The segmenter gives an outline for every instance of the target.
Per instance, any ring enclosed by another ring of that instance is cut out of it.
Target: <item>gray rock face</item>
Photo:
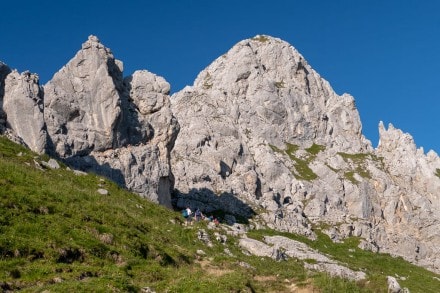
[[[6,114],[3,109],[3,98],[4,94],[5,80],[7,76],[11,71],[11,70],[7,65],[0,61],[0,133],[3,133],[5,129],[6,123]]]
[[[16,71],[9,73],[4,81],[3,110],[7,118],[7,127],[31,149],[36,152],[41,153],[45,151],[47,139],[47,134],[43,114],[43,100],[41,88],[39,85],[38,75],[27,72],[20,74]]]
[[[362,280],[366,278],[366,273],[359,271],[354,271],[342,265],[322,254],[312,249],[305,244],[282,236],[264,236],[264,242],[249,238],[241,238],[239,242],[239,246],[250,254],[265,257],[270,257],[277,260],[281,260],[280,255],[286,255],[290,257],[304,261],[308,260],[312,260],[316,263],[312,264],[306,263],[306,268],[317,271],[330,273],[328,274],[357,281]]]
[[[434,151],[427,152],[417,148],[411,136],[390,125],[386,130],[381,122],[379,126],[380,144],[376,150],[362,134],[362,127],[353,97],[347,94],[337,95],[326,80],[321,78],[292,46],[281,40],[266,36],[260,36],[240,42],[200,73],[193,85],[169,97],[170,86],[164,79],[144,70],[123,79],[121,62],[94,36],[90,36],[73,59],[57,73],[42,91],[36,75],[27,72],[20,74],[0,62],[0,132],[38,152],[47,151],[80,170],[91,171],[104,175],[133,191],[156,202],[172,207],[171,191],[175,185],[175,204],[179,209],[187,206],[198,207],[206,214],[220,209],[226,211],[225,220],[231,223],[243,218],[251,219],[254,227],[268,226],[277,230],[301,234],[313,239],[316,235],[312,227],[320,227],[335,242],[354,236],[361,238],[360,247],[374,251],[391,253],[440,273],[440,159]]]
[[[380,146],[375,150],[362,134],[362,126],[353,98],[347,94],[337,95],[326,81],[321,78],[292,46],[278,39],[266,36],[259,36],[239,43],[200,73],[192,86],[186,88],[172,96],[172,109],[182,127],[172,152],[172,166],[176,181],[178,208],[190,205],[202,207],[205,211],[221,209],[236,216],[251,217],[255,211],[259,212],[253,221],[278,230],[302,234],[312,238],[316,237],[311,225],[330,224],[331,228],[323,231],[335,241],[340,241],[347,237],[354,236],[362,238],[361,247],[375,251],[392,253],[435,271],[440,272],[439,242],[440,160],[432,150],[426,156],[421,148],[417,150],[412,138],[391,126],[387,131],[380,125]]]
[[[44,87],[44,97],[36,75],[26,72],[20,75],[15,71],[11,73],[7,66],[0,62],[0,86],[1,99],[0,124],[5,132],[12,138],[27,145],[36,152],[46,151],[78,169],[92,171],[110,178],[127,188],[158,203],[171,207],[171,193],[174,183],[170,167],[170,153],[179,130],[179,125],[171,112],[169,94],[170,86],[163,78],[146,71],[138,71],[124,79],[122,73],[122,62],[115,59],[111,51],[107,48],[94,36],[90,36],[81,49]]]
[[[123,87],[122,74],[122,63],[115,60],[110,50],[103,46],[96,37],[90,36],[87,42],[83,44],[82,48],[71,61],[55,74],[52,80],[44,86],[45,98],[44,102],[45,108],[44,115],[48,131],[54,145],[56,153],[62,157],[67,157],[78,154],[84,156],[93,150],[100,151],[120,146],[122,142],[117,132],[122,113],[121,103]]]
[[[388,292],[391,293],[398,293],[402,292],[402,290],[399,284],[395,278],[391,276],[387,276]]]
[[[303,215],[304,201],[311,187],[298,180],[301,162],[307,160],[305,151],[297,157],[300,162],[282,162],[284,150],[309,147],[314,143],[341,151],[360,152],[371,150],[370,143],[361,135],[361,123],[352,97],[346,94],[338,96],[324,80],[315,72],[292,46],[278,39],[264,36],[258,36],[252,39],[242,41],[200,73],[192,87],[187,87],[172,97],[172,108],[181,126],[181,134],[176,141],[172,157],[173,171],[176,177],[176,187],[181,193],[193,195],[194,191],[209,190],[218,195],[225,193],[230,194],[253,206],[261,205],[270,212],[262,217],[277,229],[311,235],[310,224]],[[322,168],[322,164],[312,169]],[[340,185],[339,179],[334,180]]]
[[[131,76],[122,79],[122,63],[114,58],[110,50],[102,45],[96,37],[91,36],[72,60],[45,86],[46,104],[45,115],[51,137],[54,144],[55,152],[73,165],[84,170],[97,172],[108,177],[131,190],[158,203],[171,207],[171,192],[174,183],[170,168],[170,152],[179,130],[179,126],[170,109],[169,92],[170,86],[163,78],[146,71],[137,71]]]
[[[417,149],[412,137],[391,125],[386,130],[381,122],[379,126],[380,140],[377,150],[377,154],[382,157],[387,168],[390,181],[380,184],[384,199],[383,210],[384,225],[387,231],[387,238],[376,237],[386,250],[420,265],[440,271],[440,260],[438,256],[440,252],[438,244],[440,240],[440,159],[436,153],[431,150],[425,155],[422,148]],[[383,245],[384,239],[397,243],[393,245]]]

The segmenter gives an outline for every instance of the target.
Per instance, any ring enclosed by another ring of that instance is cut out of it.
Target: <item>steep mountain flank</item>
[[[182,128],[172,153],[172,167],[176,180],[177,206],[193,205],[201,207],[206,211],[225,208],[231,215],[249,217],[254,212],[258,212],[257,220],[278,230],[299,233],[315,238],[314,227],[321,227],[335,242],[353,235],[361,238],[361,248],[389,252],[439,272],[440,266],[437,247],[440,215],[438,210],[440,191],[439,158],[433,151],[424,156],[423,150],[417,150],[410,136],[392,128],[386,131],[380,125],[381,143],[376,151],[362,134],[360,118],[352,97],[347,94],[338,96],[326,81],[319,76],[293,47],[282,40],[266,36],[258,36],[240,42],[200,73],[192,87],[187,87],[172,97],[172,109]]]
[[[42,153],[46,150],[47,138],[47,134],[43,116],[43,102],[42,89],[39,85],[39,80],[38,75],[28,72],[20,73],[13,71],[7,75],[5,82],[5,93],[3,99],[3,109],[7,117],[7,125],[13,132],[17,136],[30,148],[38,153]]]
[[[46,85],[40,87],[37,75],[26,72],[19,74],[0,62],[0,132],[40,153],[48,153],[76,168],[104,175],[126,188],[165,206],[200,208],[205,213],[218,212],[227,223],[250,222],[254,228],[267,227],[284,232],[293,232],[316,240],[321,230],[337,242],[353,236],[359,238],[361,248],[400,256],[416,264],[440,273],[440,159],[432,150],[425,155],[423,149],[417,149],[412,137],[393,127],[379,124],[380,142],[376,150],[362,134],[362,125],[353,97],[347,94],[338,95],[291,45],[279,39],[261,35],[240,42],[200,73],[192,85],[169,97],[170,85],[162,78],[143,69],[123,78],[123,65],[96,37],[90,36],[81,49]]]
[[[169,91],[171,86],[163,79],[147,71],[138,71],[124,79],[122,62],[115,59],[111,51],[99,42],[98,37],[90,36],[81,49],[44,87],[39,86],[37,75],[26,72],[20,75],[16,71],[10,72],[2,62],[0,71],[3,97],[2,109],[5,113],[6,131],[36,152],[47,152],[63,160],[70,165],[86,171],[91,171],[104,175],[131,190],[158,203],[171,207],[171,192],[173,185],[173,178],[170,172],[169,155],[180,126],[170,111]]]
[[[5,131],[6,123],[6,114],[3,109],[3,100],[4,94],[5,80],[7,76],[11,71],[11,70],[7,65],[0,61],[0,133],[2,133]]]

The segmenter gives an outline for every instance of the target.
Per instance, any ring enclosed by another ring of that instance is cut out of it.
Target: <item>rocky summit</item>
[[[200,73],[193,84],[169,97],[170,86],[163,78],[144,70],[124,78],[122,63],[94,36],[89,37],[80,50],[46,85],[40,87],[37,75],[26,72],[20,74],[0,62],[0,130],[11,138],[40,153],[45,152],[80,170],[96,172],[153,201],[171,207],[197,207],[206,213],[223,210],[225,222],[248,221],[256,228],[267,226],[276,230],[301,234],[314,240],[317,227],[337,242],[352,236],[361,238],[360,246],[364,249],[389,253],[440,273],[440,159],[434,151],[425,152],[417,147],[411,136],[392,126],[379,123],[380,143],[375,149],[362,133],[362,123],[353,97],[348,94],[337,95],[327,81],[320,77],[294,47],[280,39],[259,35],[238,43]]]
[[[180,124],[181,130],[171,155],[173,172],[176,180],[177,206],[182,207],[191,203],[207,210],[221,208],[236,216],[250,217],[255,213],[254,220],[277,230],[298,233],[314,238],[314,227],[325,227],[324,231],[336,242],[353,235],[362,239],[361,247],[375,251],[388,252],[437,271],[440,269],[439,244],[440,160],[432,150],[426,156],[422,149],[417,150],[411,136],[389,126],[387,131],[380,123],[380,144],[375,150],[362,134],[362,125],[353,97],[347,94],[340,96],[333,91],[328,82],[321,78],[291,45],[279,39],[266,36],[257,36],[240,42],[200,73],[192,86],[186,88],[172,96],[172,110]]]
[[[124,78],[122,74],[123,68],[122,62],[114,58],[112,52],[101,43],[97,37],[91,35],[76,55],[44,86],[39,85],[38,76],[27,72],[20,74],[7,68],[5,64],[0,64],[2,102],[3,128],[9,135],[39,153],[46,152],[64,161],[71,166],[86,171],[92,171],[110,178],[125,187],[156,202],[171,207],[171,195],[173,180],[169,163],[171,150],[179,129],[179,125],[171,112],[169,96],[170,85],[162,78],[144,70]]]

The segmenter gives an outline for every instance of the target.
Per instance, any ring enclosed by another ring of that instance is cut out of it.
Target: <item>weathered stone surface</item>
[[[92,171],[106,176],[133,191],[156,202],[171,207],[173,202],[179,209],[186,206],[198,207],[207,214],[221,209],[227,213],[223,219],[231,224],[242,218],[250,219],[254,227],[267,227],[316,238],[313,228],[324,224],[323,231],[336,242],[352,236],[361,238],[360,247],[373,251],[390,253],[440,273],[440,159],[435,152],[417,148],[411,136],[392,126],[379,125],[380,143],[375,150],[362,134],[362,127],[353,97],[347,94],[337,95],[292,46],[281,40],[266,36],[260,36],[240,42],[200,73],[193,85],[169,97],[170,86],[164,79],[144,70],[123,79],[121,62],[94,36],[90,36],[76,55],[44,88],[44,97],[36,75],[27,72],[19,74],[0,62],[0,132],[38,152],[49,151],[78,170]],[[175,182],[175,198],[170,197]]]
[[[169,96],[170,86],[164,79],[145,70],[139,71],[123,79],[122,72],[122,63],[114,58],[113,54],[95,36],[90,36],[81,49],[69,63],[61,69],[45,87],[45,118],[55,153],[76,168],[99,173],[117,182],[121,185],[155,202],[171,207],[171,192],[174,183],[170,168],[170,153],[179,130],[179,125],[171,112]]]
[[[315,143],[333,149],[328,152],[334,155],[336,151],[364,152],[371,149],[369,142],[362,136],[360,119],[352,97],[346,94],[338,96],[324,80],[315,72],[292,46],[278,39],[264,36],[258,36],[252,39],[242,41],[200,73],[192,87],[187,87],[172,97],[172,108],[181,126],[181,131],[172,154],[173,172],[176,178],[176,188],[189,199],[195,196],[194,190],[208,190],[217,195],[228,193],[252,207],[263,206],[267,212],[261,216],[271,227],[281,230],[299,233],[313,237],[308,220],[304,217],[305,207],[303,203],[311,195],[316,198],[315,186],[298,179],[301,171],[295,161],[289,160],[285,151],[291,146],[304,149]],[[329,174],[337,187],[342,188],[337,175],[323,161],[311,166],[310,172]],[[320,217],[326,207],[320,199],[310,204],[310,217]],[[303,151],[297,158],[307,160],[308,153]],[[232,214],[238,211],[229,210]]]
[[[53,169],[59,169],[60,167],[60,166],[57,161],[52,158],[47,162],[43,161],[41,162],[42,164],[43,165],[48,168]]]
[[[99,194],[104,195],[108,195],[109,194],[108,190],[101,188],[100,187],[97,191]]]
[[[119,184],[140,195],[160,204],[171,207],[171,191],[173,187],[173,183],[168,161],[160,159],[161,153],[157,146],[148,144],[147,145],[129,146],[102,152],[93,152],[88,156],[81,158],[76,158],[75,166],[79,166],[84,170],[97,172],[111,179]]]
[[[250,238],[241,238],[239,241],[239,246],[243,249],[248,253],[258,256],[263,257],[271,257],[274,253],[274,249],[268,245],[260,241]]]
[[[292,240],[282,236],[264,236],[264,243],[255,239],[245,238],[240,238],[239,243],[240,247],[253,255],[268,257],[278,260],[285,258],[284,255],[304,261],[311,261],[316,262],[312,264],[305,262],[305,267],[309,269],[328,273],[331,275],[358,281],[366,278],[366,274],[364,272],[354,271],[340,264],[315,250],[312,249],[305,244],[297,241]]]
[[[121,119],[121,96],[123,84],[122,77],[122,64],[115,60],[110,50],[102,45],[96,37],[90,36],[88,40],[82,45],[82,49],[44,86],[45,97],[44,102],[45,108],[44,115],[48,130],[56,152],[60,157],[68,157],[74,155],[86,155],[93,150],[100,151],[119,146],[122,142],[117,132],[118,123]]]
[[[282,248],[287,256],[303,260],[313,260],[317,262],[312,264],[305,262],[306,268],[329,273],[331,275],[358,281],[366,278],[366,273],[359,271],[354,271],[344,266],[312,249],[303,243],[280,236],[266,236],[264,239],[265,242],[278,248]]]
[[[335,241],[341,241],[347,237],[354,236],[362,238],[361,247],[374,251],[387,252],[439,272],[440,211],[440,160],[433,150],[425,155],[423,149],[417,149],[410,136],[391,126],[386,130],[380,125],[380,145],[374,150],[369,141],[363,137],[360,119],[353,99],[349,94],[337,95],[326,81],[320,77],[292,46],[278,39],[266,36],[258,36],[240,42],[200,73],[192,86],[185,88],[171,97],[172,109],[182,127],[172,152],[172,166],[176,181],[176,203],[179,208],[189,204],[203,207],[204,211],[222,209],[231,214],[250,218],[256,210],[260,213],[253,221],[278,230],[302,234],[314,239],[312,224],[326,223],[334,227],[324,231]]]
[[[3,99],[5,83],[5,80],[8,74],[11,73],[12,70],[4,63],[0,61],[0,101]]]
[[[391,293],[400,293],[402,290],[398,282],[395,278],[391,276],[387,276],[388,291],[386,292]]]
[[[378,194],[384,196],[383,207],[383,225],[386,230],[386,237],[382,234],[372,236],[383,250],[402,257],[410,261],[440,272],[439,244],[440,238],[440,157],[432,150],[425,155],[422,148],[417,149],[412,137],[407,133],[395,128],[390,124],[387,131],[381,122],[379,126],[380,141],[377,150],[377,154],[382,157],[387,168],[387,173],[390,178],[383,186],[383,193]]]
[[[16,71],[9,73],[4,81],[4,91],[2,107],[6,117],[6,127],[12,131],[11,135],[19,137],[29,148],[38,153],[42,153],[46,150],[47,134],[43,114],[43,100],[41,88],[39,85],[38,75],[27,72],[20,74]]]
[[[47,150],[51,154],[61,159],[78,170],[91,171],[108,177],[125,187],[158,203],[171,207],[171,193],[174,183],[170,165],[170,153],[179,130],[179,125],[171,112],[169,95],[170,85],[162,78],[145,70],[139,71],[123,79],[121,62],[115,59],[110,49],[106,48],[95,36],[90,36],[81,49],[44,87],[44,92],[38,84],[38,76],[27,72],[20,74],[11,70],[4,64],[0,62],[0,131],[6,133],[11,139],[28,146],[33,150],[41,153]]]
[[[137,144],[146,142],[159,150],[158,156],[160,161],[168,166],[170,158],[169,156],[180,127],[176,119],[171,111],[171,105],[169,96],[170,84],[163,78],[145,70],[137,71],[131,76],[124,79],[124,84],[127,89],[131,103],[130,107],[133,118],[131,120],[136,122],[128,124],[128,136],[133,144]],[[141,135],[139,139],[133,139],[135,135],[132,130],[137,128],[147,133],[145,135]]]
[[[7,76],[11,71],[11,69],[4,63],[0,61],[0,133],[3,133],[5,129],[6,125],[6,114],[3,109],[3,98],[4,94],[5,80]]]

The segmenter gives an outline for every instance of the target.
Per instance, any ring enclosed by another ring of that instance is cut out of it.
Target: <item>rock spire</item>
[[[269,227],[282,231],[298,233],[313,239],[318,228],[336,242],[352,236],[358,237],[362,248],[396,255],[440,273],[440,159],[434,151],[424,153],[423,148],[417,148],[412,137],[391,125],[387,129],[379,123],[380,144],[375,150],[363,135],[361,121],[353,97],[348,94],[338,95],[324,79],[313,69],[293,46],[279,39],[268,36],[260,35],[239,42],[200,73],[193,84],[170,97],[170,85],[162,78],[144,69],[124,78],[122,64],[95,36],[90,36],[75,56],[43,87],[39,85],[38,76],[29,72],[19,73],[0,62],[0,132],[38,152],[47,152],[79,169],[104,175],[142,196],[169,207],[197,207],[206,213],[222,210],[225,222],[250,221],[254,227]]]

